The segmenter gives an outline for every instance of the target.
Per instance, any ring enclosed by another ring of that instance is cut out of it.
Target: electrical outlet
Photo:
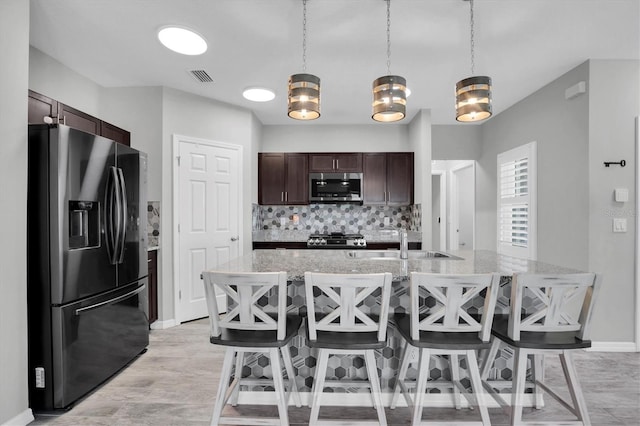
[[[45,388],[45,372],[43,367],[36,367],[35,370],[35,387],[38,388]]]
[[[626,218],[613,218],[613,232],[616,233],[622,233],[627,232],[627,222]]]

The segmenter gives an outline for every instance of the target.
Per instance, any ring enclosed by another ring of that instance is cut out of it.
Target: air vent
[[[191,70],[190,73],[199,81],[203,83],[213,82],[213,80],[208,74],[205,70]]]

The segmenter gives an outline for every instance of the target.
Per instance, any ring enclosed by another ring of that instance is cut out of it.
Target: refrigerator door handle
[[[104,306],[117,303],[145,290],[147,284],[145,284],[140,287],[132,291],[125,294],[109,300],[75,310],[75,315],[78,316],[84,312],[94,310]]]
[[[116,224],[114,223],[117,210],[117,205],[115,185],[117,185],[117,173],[115,167],[111,167],[108,175],[105,193],[105,238],[107,251],[110,263],[115,265],[116,261],[116,243],[117,233]]]
[[[118,212],[120,221],[119,222],[120,226],[118,236],[116,243],[118,244],[116,259],[118,263],[122,263],[124,259],[124,251],[126,239],[126,233],[128,218],[128,210],[126,186],[122,170],[123,169],[117,168],[118,182],[118,188],[119,208]]]

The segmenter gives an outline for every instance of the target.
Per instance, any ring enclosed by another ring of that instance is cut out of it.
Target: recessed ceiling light
[[[207,44],[203,37],[188,29],[174,26],[161,28],[158,33],[158,39],[164,46],[173,51],[186,55],[199,55],[204,53],[207,49]]]
[[[271,90],[266,88],[258,87],[251,87],[246,89],[245,89],[243,93],[243,97],[248,100],[255,102],[265,102],[273,100],[275,97],[275,93]]]

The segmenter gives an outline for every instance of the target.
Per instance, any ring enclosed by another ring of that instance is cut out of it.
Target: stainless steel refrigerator
[[[146,154],[102,137],[83,132],[63,125],[29,125],[28,156],[28,295],[29,397],[31,409],[42,411],[66,409],[124,367],[147,348],[149,339],[147,285],[146,174]]]

